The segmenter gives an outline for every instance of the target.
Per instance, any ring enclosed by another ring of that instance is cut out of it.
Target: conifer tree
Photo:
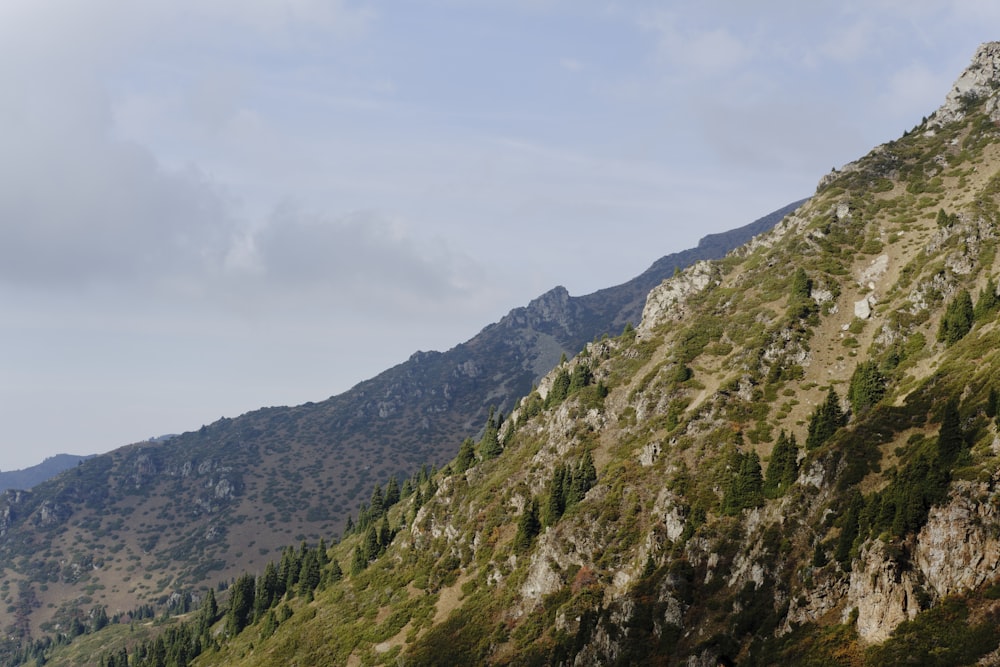
[[[254,618],[261,618],[267,610],[271,608],[281,596],[279,593],[278,576],[277,568],[272,561],[266,564],[264,572],[257,580],[257,588],[255,597],[254,612]]]
[[[974,319],[974,308],[968,290],[962,289],[954,300],[949,303],[941,321],[938,334],[938,341],[950,346],[968,334],[972,327]]]
[[[997,294],[997,286],[992,276],[990,276],[985,287],[981,290],[973,311],[975,321],[983,321],[990,317],[1000,306],[1000,298]]]
[[[964,437],[962,432],[957,402],[953,399],[946,404],[938,439],[938,454],[941,461],[947,465],[952,464],[964,447]]]
[[[546,525],[553,525],[561,518],[565,510],[566,491],[565,486],[566,468],[559,463],[555,468],[549,483],[548,495],[546,504],[545,519]]]
[[[319,563],[314,550],[308,550],[303,559],[299,584],[299,591],[301,595],[307,595],[313,593],[319,585],[321,580],[321,571]]]
[[[382,490],[380,486],[376,485],[373,490],[369,506],[371,517],[373,520],[379,517],[384,513],[386,506]]]
[[[335,558],[330,564],[328,572],[329,582],[335,582],[340,581],[343,577],[343,571],[338,561]]]
[[[474,464],[475,460],[474,443],[472,438],[467,437],[462,441],[454,466],[455,472],[460,473],[464,472]]]
[[[848,397],[852,410],[856,416],[862,415],[882,399],[886,391],[886,379],[879,370],[877,364],[873,361],[866,361],[857,365],[850,381],[848,393]]]
[[[226,617],[226,628],[229,635],[234,636],[240,633],[248,624],[251,619],[254,605],[255,589],[255,581],[253,575],[244,574],[237,579],[231,588],[228,611]]]
[[[806,445],[807,449],[814,449],[827,441],[838,429],[846,424],[846,416],[841,409],[839,397],[833,388],[831,387],[823,404],[817,406],[810,420]]]
[[[526,552],[530,547],[533,540],[540,532],[541,526],[538,516],[538,507],[537,502],[533,498],[527,504],[519,520],[514,540],[514,547],[517,552],[522,553]]]
[[[773,449],[763,485],[763,491],[767,497],[776,498],[784,494],[796,481],[798,474],[798,447],[794,435],[790,437],[782,430]]]
[[[483,435],[479,445],[483,460],[489,460],[497,457],[503,452],[499,441],[499,425],[495,418],[493,406],[491,407]]]
[[[363,541],[363,553],[366,563],[375,559],[380,554],[380,548],[377,531],[374,525],[370,525],[365,534]]]
[[[368,562],[364,554],[360,545],[356,545],[352,555],[351,572],[352,576],[358,574],[366,568]]]
[[[219,611],[217,602],[213,588],[209,588],[206,593],[200,609],[201,622],[207,626],[211,626],[217,620]]]
[[[384,500],[385,507],[388,508],[399,502],[401,495],[398,481],[395,475],[392,475],[387,483]]]
[[[571,381],[569,373],[563,367],[553,380],[545,401],[545,407],[551,407],[557,405],[567,397]]]
[[[387,548],[391,542],[393,535],[388,523],[387,517],[383,517],[378,531],[379,553],[383,553]]]
[[[570,377],[570,382],[566,393],[571,393],[579,390],[591,384],[593,379],[593,374],[589,366],[584,363],[577,363]]]

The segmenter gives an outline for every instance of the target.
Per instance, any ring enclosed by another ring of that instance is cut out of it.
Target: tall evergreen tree
[[[491,407],[485,428],[479,447],[483,460],[487,460],[495,458],[501,454],[502,450],[499,440],[499,426],[495,418],[493,406]]]
[[[522,553],[526,552],[530,547],[533,540],[540,532],[541,526],[538,515],[538,508],[537,501],[531,499],[527,504],[519,519],[517,529],[514,540],[514,547],[517,552]]]
[[[335,558],[330,564],[330,566],[327,572],[328,572],[329,582],[335,582],[340,581],[343,577],[343,571],[338,561]]]
[[[997,295],[997,286],[992,276],[990,276],[985,287],[981,290],[975,305],[973,313],[975,321],[983,321],[990,317],[1000,306],[1000,296]]]
[[[953,464],[964,446],[964,437],[962,432],[957,402],[953,399],[946,404],[938,438],[938,452],[940,460],[947,465]]]
[[[368,560],[366,559],[363,551],[361,545],[356,545],[352,554],[351,571],[352,576],[358,574],[367,567]]]
[[[564,367],[557,374],[553,381],[545,400],[545,406],[550,407],[558,404],[568,396],[571,379],[569,374]]]
[[[384,500],[385,506],[387,509],[399,502],[401,495],[398,480],[394,474],[390,478],[386,488]]]
[[[226,625],[227,633],[231,636],[237,635],[247,626],[251,619],[254,606],[255,588],[255,578],[249,574],[245,574],[237,578],[231,589],[228,609],[226,617]]]
[[[270,561],[266,564],[264,572],[257,580],[257,588],[255,596],[254,611],[254,618],[261,618],[280,598],[277,567]]]
[[[384,513],[386,506],[384,496],[380,485],[376,485],[373,490],[369,507],[372,519],[376,519]]]
[[[857,365],[850,381],[848,393],[848,397],[852,410],[856,416],[862,415],[882,399],[886,391],[886,379],[882,374],[874,361],[865,361]]]
[[[546,502],[545,521],[546,525],[553,525],[561,518],[565,510],[566,491],[565,486],[566,468],[561,464],[557,464],[554,470],[548,486],[548,494]]]
[[[460,473],[464,472],[474,464],[475,460],[474,442],[471,438],[467,437],[462,442],[457,456],[455,462],[454,469],[456,473]]]
[[[807,449],[814,449],[827,441],[838,429],[846,424],[846,416],[840,406],[840,398],[831,386],[824,402],[816,408],[810,420],[806,444]]]
[[[793,433],[790,438],[782,429],[772,452],[763,486],[764,493],[767,497],[776,498],[784,494],[796,481],[798,474],[798,447]]]
[[[380,547],[378,537],[378,533],[374,525],[370,525],[365,534],[363,541],[363,552],[366,563],[375,559],[380,554]]]
[[[974,310],[970,294],[967,289],[962,289],[954,300],[949,303],[941,321],[938,334],[938,341],[943,342],[947,345],[953,344],[968,334],[972,327],[974,320]]]
[[[303,559],[299,584],[299,589],[300,595],[307,595],[313,593],[318,587],[321,580],[321,572],[320,565],[314,550],[308,550]]]
[[[206,593],[200,609],[201,622],[207,626],[211,626],[217,620],[219,612],[217,601],[215,596],[214,589],[209,588]]]

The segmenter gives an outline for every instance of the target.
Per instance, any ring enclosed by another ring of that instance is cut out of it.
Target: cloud
[[[887,89],[879,96],[879,107],[892,115],[899,116],[909,113],[914,109],[924,109],[927,116],[944,101],[945,94],[949,89],[955,77],[954,71],[947,74],[932,71],[922,64],[914,63],[892,73],[889,77]]]
[[[310,297],[326,302],[334,301],[366,307],[374,302],[383,307],[414,309],[473,297],[482,277],[480,268],[469,258],[451,250],[443,241],[417,238],[400,222],[375,211],[359,211],[337,218],[306,212],[288,203],[278,206],[263,227],[246,235],[232,247],[226,263],[231,284],[240,284],[253,295],[261,287],[279,294],[307,291]]]
[[[643,16],[639,21],[639,25],[657,35],[657,55],[664,63],[683,69],[686,75],[711,74],[723,73],[736,67],[745,67],[755,54],[746,42],[735,35],[725,26],[715,26],[708,28],[697,28],[683,25],[673,13],[661,11]]]

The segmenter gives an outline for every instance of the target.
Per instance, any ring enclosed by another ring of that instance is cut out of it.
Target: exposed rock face
[[[879,541],[874,541],[862,550],[851,574],[847,597],[846,617],[852,609],[856,608],[858,612],[856,628],[860,637],[866,640],[877,642],[884,641],[900,622],[913,618],[921,609],[916,593],[919,588],[918,575],[904,567],[898,558],[889,554],[886,545]]]
[[[641,326],[637,329],[641,332],[649,331],[665,321],[669,320],[678,321],[682,320],[685,314],[684,302],[688,296],[706,288],[714,278],[714,274],[718,269],[708,262],[698,262],[683,273],[668,279],[649,293],[643,312]]]
[[[868,543],[862,550],[852,572],[844,613],[846,617],[854,607],[858,610],[857,629],[860,636],[868,641],[883,642],[898,623],[914,617],[927,603],[944,596],[976,588],[996,576],[1000,569],[1000,521],[989,485],[964,482],[955,485],[947,505],[932,508],[927,522],[912,543],[889,546],[878,540]]]
[[[925,579],[927,586],[939,597],[978,586],[997,574],[1000,569],[1000,519],[994,502],[977,502],[975,498],[988,498],[988,489],[969,483],[956,484],[950,504],[932,509],[927,523],[920,532],[914,555],[915,562]]]
[[[930,124],[937,126],[964,118],[970,103],[976,100],[985,98],[987,102],[986,111],[994,121],[1000,120],[1000,99],[997,95],[997,84],[1000,80],[1000,42],[989,42],[981,45],[977,50],[968,68],[960,75],[947,95],[945,102],[937,111]]]

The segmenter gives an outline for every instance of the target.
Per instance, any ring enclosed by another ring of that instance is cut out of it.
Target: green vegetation
[[[794,434],[790,437],[782,430],[773,449],[762,488],[763,493],[769,498],[776,498],[782,496],[795,482],[798,476],[798,459],[799,449]]]
[[[887,380],[880,370],[877,363],[871,359],[858,364],[851,378],[848,393],[848,398],[853,413],[856,417],[862,415],[876,405],[885,394],[887,389],[886,385]]]
[[[949,304],[942,318],[937,337],[938,341],[950,345],[954,344],[968,334],[972,327],[974,320],[974,309],[970,293],[964,288]]]
[[[840,398],[831,386],[824,401],[817,407],[810,418],[806,443],[807,449],[815,449],[830,439],[839,428],[846,425],[847,419],[840,405]]]

